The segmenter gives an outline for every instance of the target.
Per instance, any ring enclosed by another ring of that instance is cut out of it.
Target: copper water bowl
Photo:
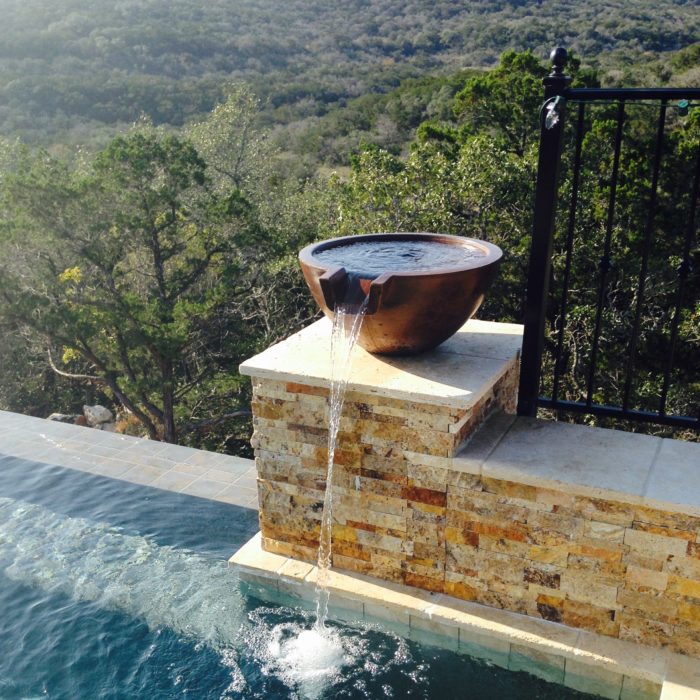
[[[332,319],[336,304],[359,302],[367,295],[367,311],[357,342],[369,352],[392,355],[413,355],[432,349],[454,334],[476,312],[496,274],[502,254],[500,248],[484,241],[437,233],[378,233],[332,239],[309,245],[300,251],[299,258],[304,276],[314,298],[326,316]],[[425,240],[451,246],[467,246],[483,253],[456,266],[408,272],[393,272],[389,270],[378,276],[348,275],[344,267],[330,267],[319,261],[313,253],[337,246],[344,246],[363,241],[408,241]]]

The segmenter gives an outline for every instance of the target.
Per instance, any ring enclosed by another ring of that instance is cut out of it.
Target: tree
[[[227,190],[233,187],[241,190],[245,189],[249,191],[271,175],[270,167],[274,151],[265,133],[261,131],[258,124],[259,114],[259,102],[250,89],[242,84],[232,88],[225,101],[215,107],[205,119],[195,123],[187,129],[187,136],[196,147],[199,154],[207,163],[211,179],[219,189]]]
[[[500,246],[506,253],[499,274],[499,282],[489,294],[480,316],[505,321],[519,320],[523,298],[522,292],[527,262],[528,238],[534,183],[532,158],[521,158],[509,152],[489,135],[473,136],[457,149],[443,143],[429,140],[415,143],[408,157],[403,159],[374,147],[365,149],[354,161],[354,167],[348,182],[336,182],[339,214],[334,231],[335,235],[350,235],[360,232],[396,231],[437,231],[487,240]]]
[[[478,133],[492,134],[508,151],[522,157],[532,142],[537,140],[539,133],[539,112],[542,101],[542,80],[549,71],[548,66],[530,51],[518,52],[510,50],[503,53],[496,68],[483,74],[471,78],[456,96],[454,104],[454,114],[461,126],[461,140]],[[594,71],[580,69],[580,60],[570,55],[567,64],[567,72],[573,79],[574,87],[598,86],[598,80]]]
[[[191,126],[186,132],[208,164],[217,191],[222,193],[244,189],[259,231],[264,230],[268,255],[259,260],[256,277],[239,306],[249,335],[257,338],[264,347],[299,329],[313,315],[314,311],[294,253],[318,236],[327,197],[321,188],[286,177],[277,150],[259,124],[259,102],[248,87],[240,85],[233,88],[224,102],[219,105],[203,120]]]
[[[94,160],[86,174],[70,171],[44,154],[27,158],[21,169],[5,178],[4,210],[13,214],[5,228],[0,273],[4,316],[45,346],[51,367],[58,375],[99,386],[141,421],[151,437],[174,443],[187,420],[187,398],[200,396],[211,383],[236,384],[226,377],[240,350],[241,321],[236,304],[253,284],[255,261],[265,255],[247,200],[238,188],[215,193],[204,162],[190,142],[154,131],[142,130],[113,140]]]
[[[497,68],[482,75],[473,77],[457,95],[454,104],[454,114],[462,124],[465,135],[483,132],[498,135],[507,149],[519,156],[524,155],[529,141],[535,138],[538,131],[538,113],[542,98],[542,78],[548,73],[541,61],[531,52],[518,53],[511,50],[504,53]]]

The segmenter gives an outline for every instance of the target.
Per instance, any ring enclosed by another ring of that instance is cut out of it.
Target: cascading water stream
[[[316,590],[316,630],[321,633],[325,628],[329,596],[327,584],[332,554],[333,472],[335,453],[343,405],[350,373],[351,357],[365,314],[367,303],[366,299],[359,305],[340,305],[335,308],[331,339],[331,382],[328,415],[328,449],[326,486],[321,524],[317,566],[318,570]]]
[[[307,685],[305,696],[316,697],[324,686],[324,680],[348,663],[348,657],[343,640],[336,630],[326,627],[329,597],[327,585],[332,553],[333,491],[332,487],[335,452],[346,389],[349,378],[352,352],[358,336],[367,305],[366,299],[359,305],[342,304],[335,308],[331,339],[331,382],[328,413],[328,449],[326,486],[320,533],[317,566],[316,603],[316,620],[312,629],[291,630],[283,626],[275,627],[268,649],[272,656],[277,657],[281,669],[294,669]]]
[[[328,689],[350,677],[367,678],[392,668],[398,673],[411,677],[417,671],[405,642],[395,636],[384,636],[381,649],[370,649],[371,629],[338,629],[329,626],[322,634],[312,627],[312,614],[286,607],[258,607],[249,611],[247,602],[236,593],[238,579],[225,562],[171,545],[160,545],[147,535],[133,534],[106,523],[55,512],[42,505],[0,496],[0,601],[8,606],[7,582],[12,582],[47,593],[35,599],[36,610],[18,615],[23,624],[35,625],[33,630],[14,631],[4,618],[0,623],[4,635],[10,634],[32,649],[15,655],[23,661],[26,653],[38,663],[40,650],[49,642],[28,642],[37,631],[37,616],[46,615],[54,595],[62,608],[55,613],[75,631],[74,620],[84,613],[86,603],[94,606],[88,615],[104,610],[145,623],[153,630],[167,629],[185,640],[192,640],[213,650],[230,673],[230,685],[221,698],[247,698],[289,697],[312,700],[331,696]],[[290,689],[288,695],[261,693],[266,678],[278,680]],[[93,649],[118,651],[121,629],[105,633],[106,640]],[[29,696],[7,692],[6,660],[0,657],[0,698]],[[151,697],[140,693],[121,693],[109,687],[108,697]],[[57,626],[51,623],[47,635],[56,635]],[[80,647],[80,640],[71,640],[71,649]],[[70,669],[78,677],[87,672]],[[60,697],[47,692],[40,697]],[[118,663],[110,656],[110,668]]]

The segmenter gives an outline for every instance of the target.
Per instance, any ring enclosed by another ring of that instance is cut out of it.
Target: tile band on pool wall
[[[448,596],[357,574],[332,570],[327,581],[332,617],[349,621],[364,620],[418,641],[461,652],[513,671],[524,670],[533,675],[602,697],[626,700],[658,700],[662,691],[662,683],[680,657],[665,650],[657,650],[544,621],[455,599]],[[233,556],[229,562],[256,597],[276,602],[313,605],[317,572],[314,566],[263,551],[258,534]],[[675,688],[681,687],[685,693],[700,687],[686,672]],[[674,700],[695,695],[674,695]]]
[[[334,474],[333,568],[364,574],[605,635],[700,657],[700,508],[664,507],[643,496],[661,439],[551,422],[538,434],[541,422],[518,419],[513,427],[500,415],[501,431],[491,445],[479,432],[465,452],[459,449],[495,409],[513,412],[518,384],[518,353],[502,360],[490,386],[484,383],[462,408],[450,400],[388,396],[351,389],[346,396]],[[258,377],[254,357],[245,371],[253,376],[254,446],[256,453],[262,546],[266,551],[315,563],[326,478],[326,388],[321,380],[302,375],[294,382],[282,364],[278,379],[269,367]],[[550,452],[537,463],[537,449],[523,458],[524,472],[531,468],[534,477],[523,476],[511,466],[513,455],[544,440]],[[573,450],[576,463],[568,476],[557,473],[557,456]],[[615,449],[621,450],[619,473],[610,474],[585,459],[618,460]],[[394,361],[388,371],[400,371],[400,365]],[[296,359],[302,346],[294,345]]]

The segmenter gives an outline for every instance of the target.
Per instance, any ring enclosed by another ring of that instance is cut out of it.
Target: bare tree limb
[[[208,429],[234,418],[250,416],[252,411],[245,409],[240,410],[224,414],[216,417],[194,422],[189,422],[180,427],[180,433],[199,431]]]
[[[53,360],[50,348],[47,348],[48,361],[51,368],[57,375],[74,380],[86,381],[100,385],[106,385],[108,384],[107,380],[101,377],[83,374],[71,373],[61,370],[56,366]]]

